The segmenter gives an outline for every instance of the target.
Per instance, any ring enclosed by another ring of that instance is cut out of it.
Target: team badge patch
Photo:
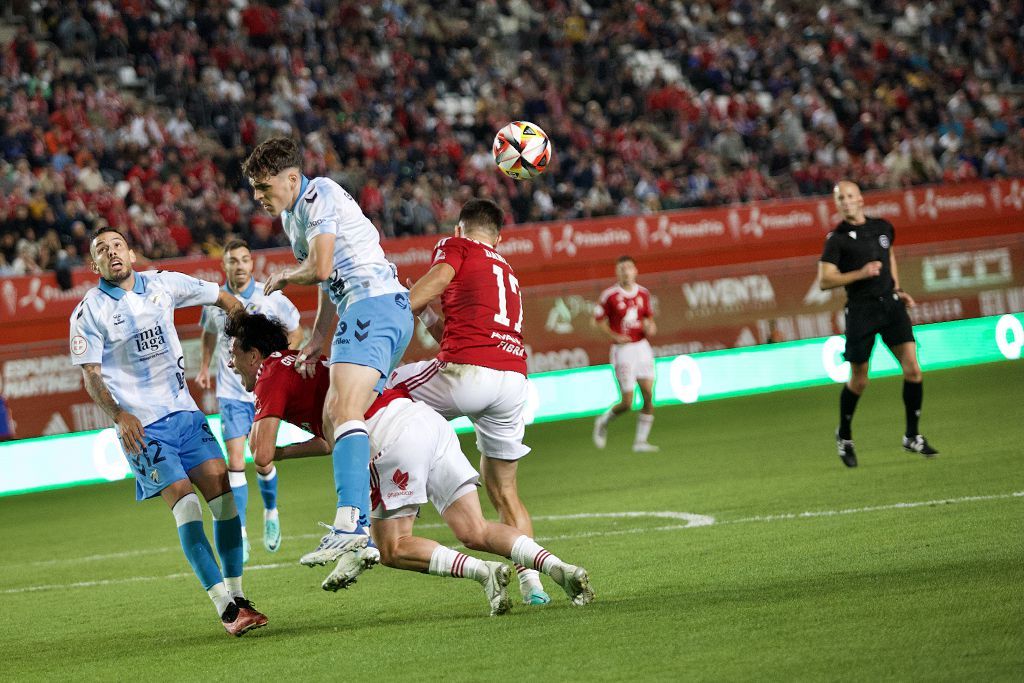
[[[886,249],[890,247],[890,242],[889,238],[885,235],[881,235],[879,238],[879,243],[881,247]]]
[[[74,355],[79,356],[85,353],[88,348],[87,340],[82,335],[76,335],[71,339],[70,350]]]

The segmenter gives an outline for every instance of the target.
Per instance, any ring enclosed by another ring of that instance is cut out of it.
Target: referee
[[[904,450],[930,457],[938,453],[917,430],[923,395],[921,369],[917,359],[915,338],[906,308],[915,306],[914,299],[900,288],[896,261],[893,249],[894,227],[883,219],[865,217],[864,201],[858,184],[844,180],[834,187],[834,201],[843,220],[827,237],[819,265],[819,285],[823,291],[844,285],[847,294],[845,359],[850,362],[851,376],[840,394],[840,421],[836,436],[838,455],[846,467],[857,467],[857,462],[851,428],[852,419],[859,399],[868,385],[868,362],[878,333],[900,363],[904,379],[902,392],[906,418],[906,430],[902,440]]]

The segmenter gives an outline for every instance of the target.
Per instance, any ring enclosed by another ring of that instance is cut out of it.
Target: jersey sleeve
[[[276,291],[271,296],[273,317],[283,324],[289,332],[299,328],[300,324],[300,313],[295,305],[284,295],[280,291]]]
[[[310,243],[317,236],[327,234],[338,236],[340,230],[339,211],[343,210],[342,202],[345,198],[341,196],[333,196],[330,188],[319,184],[309,188],[299,201],[306,204],[306,223],[305,236]]]
[[[270,416],[284,419],[288,403],[288,398],[296,381],[301,378],[296,372],[290,371],[278,363],[266,369],[260,376],[254,388],[255,406],[254,422]]]
[[[840,261],[840,249],[839,242],[836,238],[836,232],[830,232],[827,236],[820,261],[833,264],[838,266]]]
[[[219,328],[217,322],[217,311],[216,307],[210,306],[204,306],[202,310],[200,321],[200,325],[204,331],[213,334],[219,334]]]
[[[457,241],[450,239],[441,240],[435,247],[431,266],[443,263],[451,266],[457,274],[466,256],[466,251],[465,246]]]
[[[217,283],[201,280],[186,274],[168,271],[164,271],[157,273],[161,283],[173,297],[176,308],[187,307],[197,305],[213,305],[219,297],[220,287]]]
[[[72,365],[101,364],[104,344],[104,336],[102,331],[96,323],[87,304],[83,301],[76,308],[71,315],[69,345]]]

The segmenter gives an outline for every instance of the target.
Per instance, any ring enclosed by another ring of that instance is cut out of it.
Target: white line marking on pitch
[[[808,519],[874,512],[1011,499],[1024,497],[1024,490],[1011,493],[960,497],[831,510],[810,511],[756,516],[720,521],[711,516],[684,512],[662,511],[643,512],[639,511],[536,516],[534,521],[559,521],[593,519],[620,519],[653,518],[678,520],[684,523],[653,527],[584,532],[550,536],[539,536],[535,539],[542,542],[676,530],[717,525],[755,523]],[[192,572],[181,572],[160,576],[148,576],[93,580],[62,584],[46,584],[0,590],[0,594],[14,594],[74,588],[82,588],[193,577]],[[170,547],[87,556],[82,558],[46,560],[20,564],[5,565],[4,568],[23,566],[46,566],[132,557],[172,552],[180,548]],[[278,569],[296,566],[293,562],[251,565],[245,568],[246,572]],[[443,523],[418,524],[419,529],[444,528]],[[320,534],[286,536],[290,539],[315,538]]]

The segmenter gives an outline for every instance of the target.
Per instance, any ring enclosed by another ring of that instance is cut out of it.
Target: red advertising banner
[[[756,203],[740,206],[519,226],[505,230],[499,250],[511,262],[523,286],[571,282],[610,276],[615,257],[629,252],[646,272],[724,265],[819,254],[825,234],[839,221],[829,197],[818,198]],[[1024,232],[1024,181],[1015,179],[869,193],[865,195],[867,214],[886,218],[895,224],[898,246]],[[95,282],[95,275],[84,267],[73,274],[73,288],[62,292],[52,274],[7,278],[0,282],[0,326],[5,344],[61,338],[74,305]],[[401,278],[417,278],[427,270],[437,235],[384,242],[386,255],[399,267]],[[161,261],[159,267],[188,273],[219,282],[223,273],[216,259],[194,258]],[[294,262],[289,249],[275,249],[256,253],[256,274],[259,279]],[[287,291],[302,311],[316,308],[313,288],[292,288]]]
[[[821,291],[816,283],[818,245],[813,255],[722,266],[641,273],[640,280],[652,293],[657,314],[658,334],[652,341],[657,355],[664,356],[842,333],[844,295],[841,290]],[[919,302],[909,313],[916,324],[1024,311],[1024,233],[1010,235],[902,246],[898,254],[902,286]],[[16,436],[25,437],[105,427],[110,423],[84,391],[79,370],[69,364],[65,332],[59,339],[24,345],[0,347],[0,394],[5,395],[16,423]],[[608,362],[608,344],[591,325],[594,306],[600,292],[614,281],[611,277],[524,288],[524,328],[530,372],[539,372]],[[200,389],[192,380],[199,364],[199,328],[179,317],[178,331],[183,341],[190,388],[203,410],[217,412],[214,391]],[[438,348],[420,324],[405,360],[430,358]],[[312,315],[306,312],[303,323],[308,326]],[[181,312],[197,318],[196,309]]]

